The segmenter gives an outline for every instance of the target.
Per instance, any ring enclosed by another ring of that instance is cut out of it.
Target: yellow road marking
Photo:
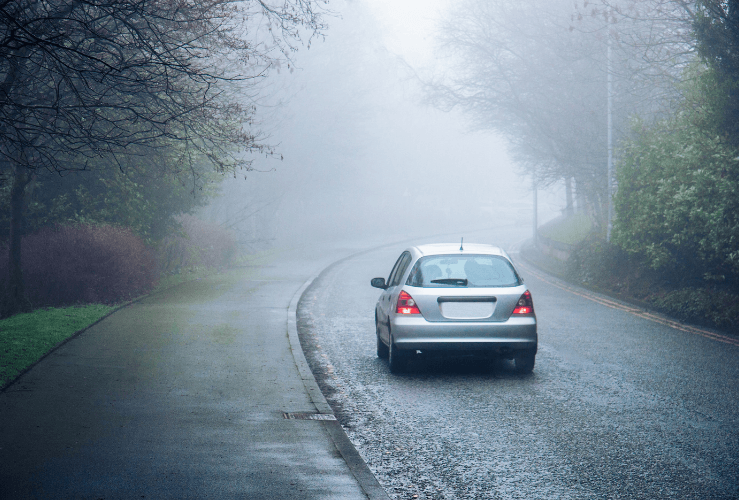
[[[581,291],[571,286],[556,282],[535,270],[530,266],[525,264],[519,259],[517,265],[525,269],[530,274],[542,281],[553,286],[589,300],[611,308],[620,310],[641,318],[645,319],[682,331],[739,347],[739,339],[723,335],[699,328],[683,324],[666,318],[633,306],[625,305],[615,301],[602,297],[598,297],[586,292]]]

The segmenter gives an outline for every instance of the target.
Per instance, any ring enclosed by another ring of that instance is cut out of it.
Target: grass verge
[[[165,274],[160,277],[158,283],[150,293],[156,293],[189,281],[199,280],[222,271],[224,269],[202,266],[190,266],[175,273]],[[250,267],[268,264],[270,262],[284,250],[277,249],[269,249],[251,254],[241,255],[234,260],[229,268]]]
[[[77,332],[96,322],[114,309],[114,306],[94,304],[92,305],[41,309],[28,313],[22,313],[0,321],[0,388],[3,388],[59,344],[72,336]]]
[[[576,214],[565,218],[558,218],[541,226],[538,230],[539,234],[551,240],[567,244],[574,245],[579,243],[585,239],[593,229],[591,220],[586,214]]]

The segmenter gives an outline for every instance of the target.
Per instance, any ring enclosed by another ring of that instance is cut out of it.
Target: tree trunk
[[[572,184],[572,178],[568,176],[569,177],[565,177],[566,198],[566,202],[565,215],[569,217],[570,216],[574,215],[573,195]]]
[[[22,250],[21,246],[24,209],[25,190],[31,178],[29,172],[23,167],[16,165],[13,171],[13,180],[10,195],[10,209],[11,215],[9,239],[8,280],[8,287],[3,313],[5,317],[30,310],[30,304],[26,298],[21,263]]]
[[[581,182],[579,183],[575,178],[574,192],[576,208],[576,212],[587,215],[592,218],[592,211],[590,210],[587,198],[585,195],[585,191]]]

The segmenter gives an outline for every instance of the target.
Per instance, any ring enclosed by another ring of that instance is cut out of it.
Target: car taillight
[[[527,289],[522,295],[519,299],[512,313],[512,314],[517,315],[528,315],[534,313],[533,302],[531,294]]]
[[[413,298],[405,291],[401,291],[398,297],[397,305],[396,309],[396,313],[401,314],[420,314],[420,311],[417,306]]]

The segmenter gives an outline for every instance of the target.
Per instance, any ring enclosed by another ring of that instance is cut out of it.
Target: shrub
[[[739,332],[737,321],[739,317],[739,296],[729,291],[710,287],[684,288],[663,293],[651,297],[649,301],[654,307],[681,320],[691,321],[732,331]]]
[[[182,215],[177,218],[182,230],[180,234],[169,236],[163,239],[156,250],[160,268],[162,272],[173,274],[178,273],[183,269],[194,268],[220,269],[230,266],[236,254],[236,244],[228,231],[216,225],[208,223],[190,215]]]
[[[630,267],[628,255],[618,247],[608,243],[596,233],[591,233],[586,239],[575,245],[567,264],[566,276],[572,281],[584,283],[604,288],[617,288],[617,284],[621,283],[628,284],[630,280],[629,271]]]
[[[157,274],[153,252],[145,246],[142,240],[124,227],[79,225],[45,228],[23,238],[22,247],[22,266],[27,297],[33,307],[61,306],[85,303],[111,303],[125,300],[149,291],[156,282]],[[8,262],[7,249],[0,255],[0,272],[5,286]]]
[[[618,164],[618,191],[614,199],[616,218],[614,222],[613,241],[629,253],[641,256],[650,267],[670,277],[672,281],[692,282],[697,279],[722,280],[739,285],[739,150],[712,131],[709,121],[711,100],[705,97],[711,86],[711,72],[704,72],[695,80],[705,86],[687,90],[688,96],[682,110],[673,117],[648,127],[636,122],[632,139],[623,143]]]
[[[702,279],[696,279],[691,283],[679,277],[677,281],[671,280],[673,276],[653,269],[648,260],[635,254],[626,252],[615,245],[606,243],[604,239],[592,236],[576,246],[567,263],[566,278],[572,281],[595,287],[602,291],[615,293],[625,299],[636,299],[652,308],[683,321],[687,321],[735,332],[739,332],[739,295],[730,284],[720,282],[709,284]]]

